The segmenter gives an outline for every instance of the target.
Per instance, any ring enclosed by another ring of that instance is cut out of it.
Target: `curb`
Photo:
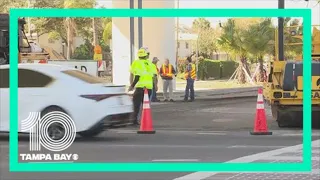
[[[207,90],[203,90],[195,91],[195,99],[203,100],[216,99],[221,99],[246,98],[257,97],[257,92],[259,87],[255,87],[253,88],[247,88],[235,89],[237,88],[229,89],[223,89]],[[184,92],[174,92],[174,98],[179,99],[183,99],[184,97]],[[161,92],[157,93],[157,97],[160,99],[165,99],[163,98],[163,94],[164,93]],[[130,93],[129,92],[129,96],[131,96],[134,94]],[[213,91],[218,91],[221,93],[216,93]]]
[[[226,98],[245,97],[253,97],[257,96],[257,92],[259,87],[254,87],[256,88],[249,88],[243,89],[245,88],[239,89],[221,89],[215,90],[195,91],[195,98],[200,99],[222,99]],[[184,92],[175,92],[173,97],[182,98],[184,97]],[[163,93],[157,93],[157,95],[159,98],[163,98]],[[223,97],[229,95],[231,97]]]

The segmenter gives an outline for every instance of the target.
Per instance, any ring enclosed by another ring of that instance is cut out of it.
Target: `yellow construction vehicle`
[[[263,93],[265,100],[271,107],[273,119],[277,121],[279,127],[303,127],[303,86],[302,82],[303,68],[303,58],[302,53],[295,58],[283,60],[279,60],[277,54],[274,61],[270,62],[269,67],[268,81],[264,84]],[[313,127],[319,125],[320,121],[320,25],[313,25],[312,28],[312,90],[312,115]],[[287,46],[294,46],[298,45],[302,46],[302,38],[303,34],[291,30],[296,28],[301,30],[302,26],[291,27],[286,27],[291,29],[290,36],[301,40],[301,42],[284,44]],[[278,37],[276,32],[275,45],[276,43],[276,55],[278,52]]]

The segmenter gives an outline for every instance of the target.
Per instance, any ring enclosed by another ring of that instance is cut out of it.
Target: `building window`
[[[189,45],[187,41],[185,45],[186,47],[187,50],[189,47]]]

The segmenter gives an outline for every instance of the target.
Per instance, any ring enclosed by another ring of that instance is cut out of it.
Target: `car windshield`
[[[103,78],[96,77],[84,72],[76,70],[64,70],[66,71],[61,71],[64,73],[71,76],[81,80],[90,84],[93,84],[106,83],[106,80],[101,79]]]

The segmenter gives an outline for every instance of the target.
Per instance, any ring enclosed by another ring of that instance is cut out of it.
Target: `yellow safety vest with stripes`
[[[190,76],[189,77],[189,72],[186,72],[185,75],[185,79],[188,79],[190,77],[192,79],[196,79],[196,68],[195,64],[191,63],[191,67],[192,67],[190,72]]]
[[[156,72],[155,71],[152,65],[152,61],[151,63],[147,58],[146,60],[142,60],[138,59],[133,62],[130,69],[130,71],[135,77],[136,75],[140,76],[139,80],[136,85],[137,88],[143,88],[152,89],[153,87],[153,77]]]

